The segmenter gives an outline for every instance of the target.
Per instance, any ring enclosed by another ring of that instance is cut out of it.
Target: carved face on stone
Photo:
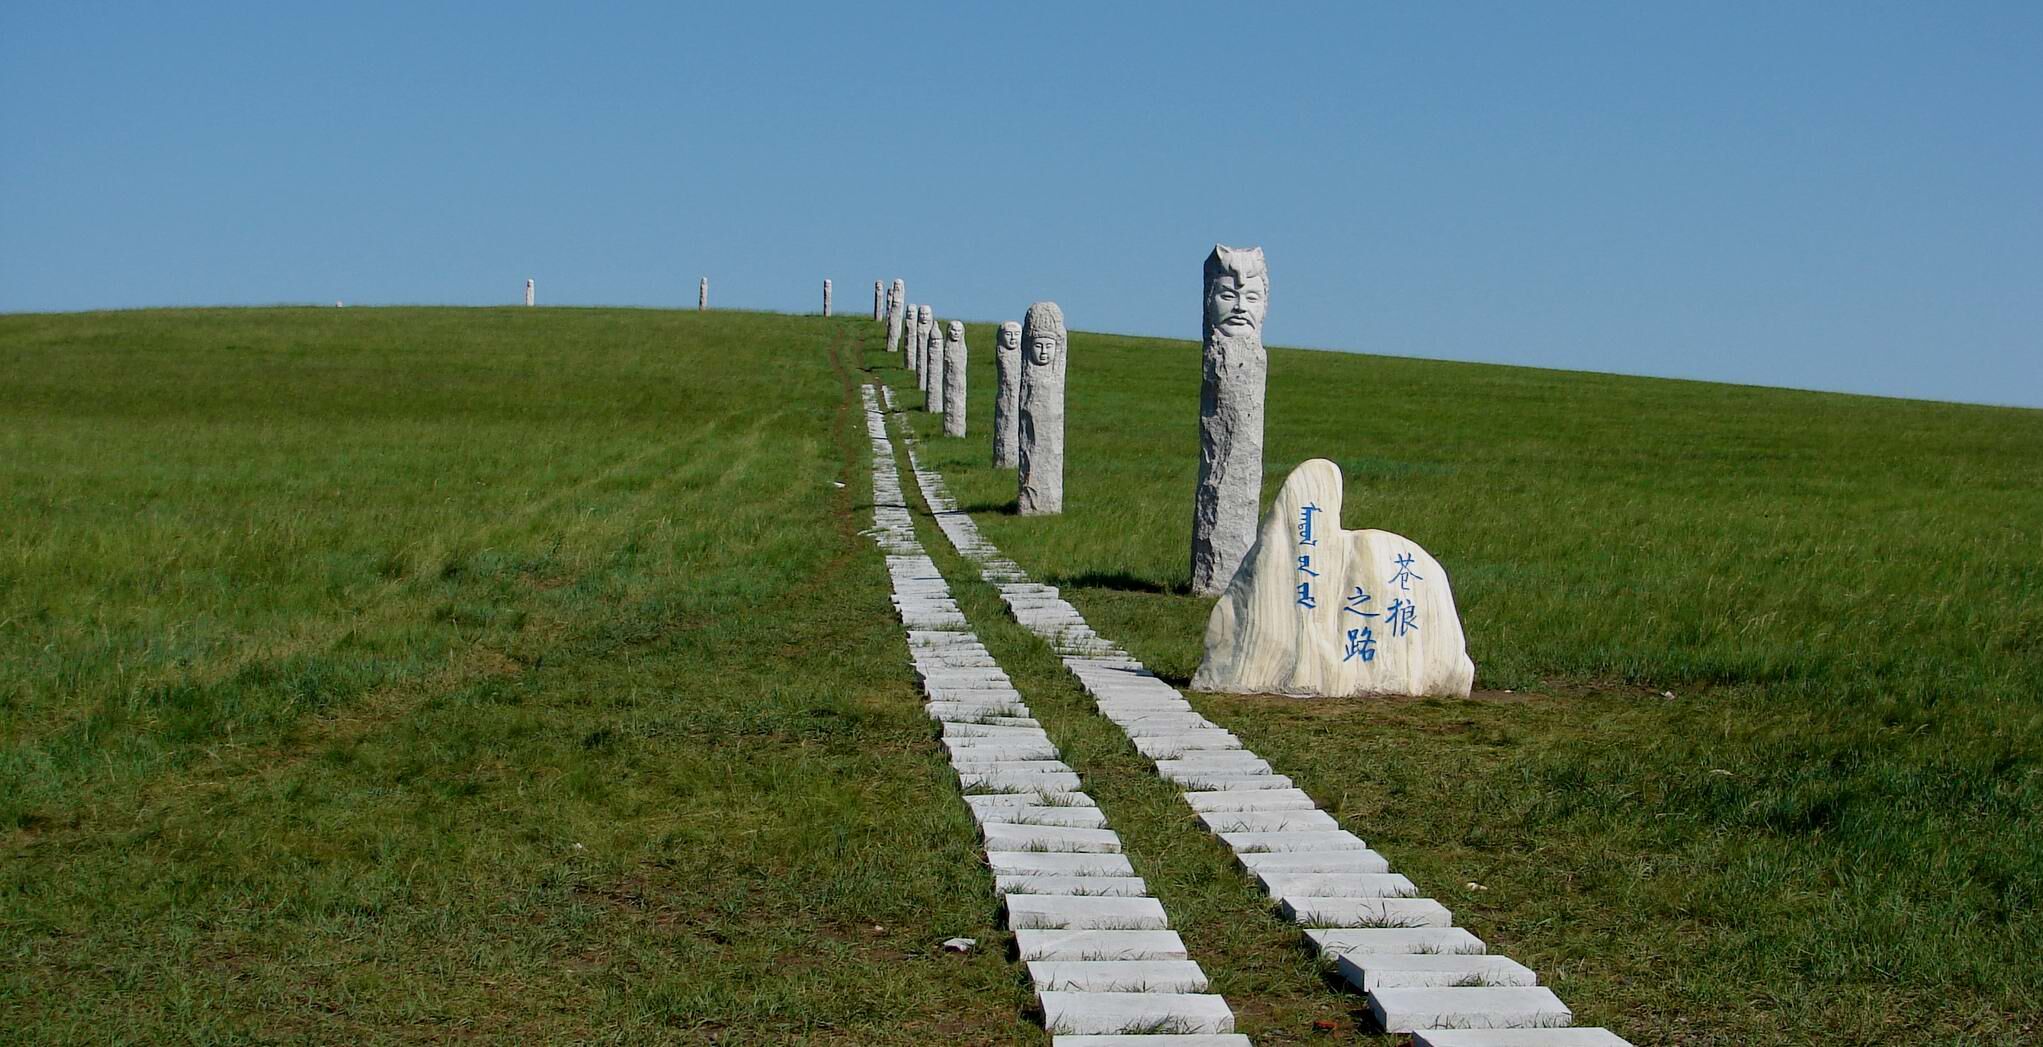
[[[933,323],[933,313],[929,306],[922,305],[917,307],[917,315],[918,323],[923,324]]]
[[[1007,321],[1002,324],[999,331],[998,345],[1001,351],[1013,351],[1019,349],[1021,336],[1021,325],[1014,321]]]
[[[1062,339],[1054,332],[1042,331],[1036,333],[1028,348],[1029,362],[1037,366],[1046,366],[1052,363],[1062,348]]]
[[[1217,245],[1205,264],[1205,322],[1219,333],[1242,335],[1260,332],[1267,312],[1269,285],[1266,265],[1260,248],[1238,249]]]

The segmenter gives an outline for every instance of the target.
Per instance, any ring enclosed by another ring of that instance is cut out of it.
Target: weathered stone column
[[[1217,244],[1204,263],[1204,368],[1200,408],[1200,470],[1195,496],[1191,551],[1191,587],[1194,594],[1217,595],[1225,590],[1254,542],[1258,528],[1268,359],[1261,337],[1270,288],[1262,249],[1236,249]]]
[[[1021,324],[1007,320],[999,329],[996,346],[997,391],[995,402],[993,428],[993,463],[996,468],[1015,468],[1018,463],[1018,403],[1022,369]]]
[[[927,344],[930,332],[934,326],[933,312],[927,304],[916,306],[915,345],[915,365],[918,376],[919,388],[927,394],[927,379],[930,366],[927,350]]]
[[[831,316],[832,306],[832,281],[826,278],[823,282],[823,315],[827,317]]]
[[[1033,303],[1025,315],[1021,336],[1023,359],[1018,421],[1019,511],[1022,516],[1056,514],[1062,512],[1065,420],[1065,386],[1068,340],[1062,311],[1053,301]]]
[[[902,330],[902,342],[901,347],[904,357],[905,366],[913,373],[919,372],[918,327],[918,306],[909,303],[905,308]]]
[[[873,313],[873,320],[878,323],[884,319],[883,308],[883,294],[881,281],[876,280],[874,286]]]
[[[942,416],[944,412],[944,397],[946,390],[944,370],[946,365],[943,331],[940,324],[932,320],[926,344],[924,362],[925,392],[925,410]]]
[[[948,325],[948,335],[944,343],[942,369],[943,393],[944,431],[947,436],[962,437],[966,435],[966,418],[967,400],[966,393],[967,349],[963,322],[953,320]]]
[[[699,286],[699,290],[698,311],[706,311],[707,305],[709,282],[706,276],[701,278]]]
[[[525,284],[524,295],[524,305],[528,307],[534,306],[535,302],[535,281],[529,277]]]
[[[904,281],[898,278],[892,281],[887,296],[887,339],[886,346],[888,353],[897,352],[901,347],[901,337],[904,318],[903,312],[906,305]]]

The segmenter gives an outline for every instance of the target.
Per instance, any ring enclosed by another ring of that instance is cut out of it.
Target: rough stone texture
[[[1019,397],[1022,367],[1021,324],[1007,320],[1000,327],[996,345],[997,391],[995,402],[993,440],[993,463],[996,468],[1016,468],[1018,464],[1018,439]]]
[[[1027,964],[1031,980],[1038,991],[1205,992],[1208,987],[1207,977],[1197,963],[1186,960],[1154,960],[1150,961],[1035,961]]]
[[[914,339],[915,369],[919,377],[920,388],[926,393],[928,371],[930,366],[927,354],[927,345],[930,332],[934,325],[933,312],[929,306],[918,304],[916,308],[915,332]]]
[[[1176,931],[1024,930],[1013,932],[1019,960],[1025,961],[1048,960],[1183,960],[1188,958],[1183,941]]]
[[[1107,828],[1077,827],[994,822],[982,825],[982,834],[989,850],[1010,851],[1035,851],[1049,853],[1120,853],[1123,848],[1117,832]]]
[[[1338,955],[1337,964],[1340,975],[1359,991],[1368,992],[1383,988],[1444,987],[1478,984],[1485,986],[1530,986],[1538,984],[1536,974],[1530,969],[1506,957],[1490,955],[1440,955],[1356,952]]]
[[[1269,280],[1261,248],[1237,249],[1217,244],[1204,264],[1203,379],[1200,406],[1200,468],[1194,503],[1191,554],[1191,587],[1196,594],[1213,595],[1224,591],[1254,541],[1262,479],[1264,414],[1268,359],[1261,335],[1268,304]]]
[[[1603,1028],[1562,1028],[1558,1029],[1492,1029],[1425,1030],[1414,1032],[1412,1040],[1413,1047],[1632,1047],[1630,1042]],[[1058,1038],[1055,1043],[1061,1047],[1068,1043],[1067,1038]]]
[[[1014,893],[1005,898],[1009,929],[1168,930],[1168,921],[1160,902],[1149,897],[1103,896],[1063,896]]]
[[[1366,849],[1304,852],[1270,852],[1238,854],[1237,859],[1251,872],[1259,875],[1265,873],[1383,873],[1388,871],[1388,862],[1379,853]]]
[[[706,276],[700,279],[699,288],[698,311],[706,311],[708,298],[709,282]]]
[[[1549,989],[1542,987],[1456,987],[1448,988],[1384,988],[1369,993],[1370,1006],[1382,1028],[1391,1034],[1427,1029],[1547,1028],[1565,1026],[1572,1022],[1572,1013]]]
[[[1464,928],[1399,928],[1309,929],[1304,934],[1319,952],[1337,955],[1355,953],[1486,954],[1487,948],[1483,941]]]
[[[530,307],[535,305],[535,280],[528,278],[525,285],[524,294],[524,305]]]
[[[1022,851],[1004,851],[988,850],[987,857],[989,867],[996,876],[1017,875],[1095,876],[1127,877],[1136,875],[1128,858],[1121,854],[1064,852],[1050,853]]]
[[[1370,927],[1448,927],[1452,925],[1452,913],[1436,900],[1427,898],[1333,897],[1288,896],[1281,899],[1280,908],[1286,917],[1301,925],[1319,928]]]
[[[931,413],[944,415],[944,397],[946,392],[944,335],[942,324],[932,319],[929,328],[925,350],[925,409]]]
[[[823,282],[823,315],[827,317],[831,316],[832,306],[832,281],[826,278]]]
[[[1148,893],[1145,881],[1139,877],[1125,876],[996,875],[996,894],[1003,897],[1013,894],[1036,895],[1127,897],[1147,897]]]
[[[1022,516],[1060,514],[1063,506],[1063,474],[1065,411],[1065,384],[1068,355],[1068,337],[1061,309],[1053,302],[1038,302],[1029,307],[1022,328],[1023,361],[1018,422],[1019,511]]]
[[[966,409],[967,349],[963,322],[950,320],[946,339],[943,345],[943,361],[940,373],[943,387],[942,401],[945,435],[952,437],[966,436]]]
[[[1444,568],[1419,545],[1390,531],[1341,529],[1342,477],[1334,463],[1316,458],[1299,465],[1284,482],[1247,558],[1208,619],[1204,658],[1191,684],[1194,690],[1310,696],[1408,695],[1468,696],[1475,675]]]
[[[900,351],[905,305],[905,285],[902,279],[894,279],[891,284],[886,296],[887,350],[889,353]]]
[[[1051,1034],[1112,1034],[1134,1029],[1160,1029],[1184,1033],[1228,1033],[1234,1030],[1234,1016],[1222,997],[1217,995],[1137,992],[1071,992],[1045,991],[1038,994],[1044,1013],[1044,1026]]]
[[[883,289],[881,281],[876,280],[874,285],[873,320],[877,322],[884,320],[883,299]]]

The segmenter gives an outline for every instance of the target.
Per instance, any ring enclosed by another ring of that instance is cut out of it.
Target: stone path
[[[1123,852],[1121,841],[988,650],[977,640],[914,532],[880,401],[869,385],[862,390],[874,461],[874,538],[886,555],[896,608],[907,630],[910,655],[968,806],[979,825],[995,886],[1056,1047],[1248,1047],[1248,1038],[1234,1034],[1234,1013],[1221,996],[1207,992],[1208,980]]]
[[[941,530],[961,555],[976,563],[1019,623],[1049,643],[1105,716],[1118,725],[1162,777],[1178,786],[1198,820],[1224,843],[1284,917],[1298,923],[1313,948],[1335,961],[1343,978],[1365,996],[1385,1032],[1417,1034],[1413,1044],[1444,1047],[1616,1047],[1627,1042],[1604,1028],[1572,1028],[1573,1014],[1533,971],[1507,958],[1489,955],[1484,941],[1453,924],[1451,911],[1434,899],[1422,898],[1411,880],[1391,872],[1389,864],[1229,732],[1199,715],[1180,694],[1117,645],[1096,633],[1054,587],[1033,583],[1020,566],[988,542],[948,493],[940,475],[921,468],[911,437],[906,448],[918,485]]]

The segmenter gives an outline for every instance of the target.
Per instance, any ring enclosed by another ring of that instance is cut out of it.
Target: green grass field
[[[0,1031],[20,1040],[419,1040],[1040,1044],[966,815],[918,699],[870,526],[868,453],[854,389],[874,376],[911,389],[861,320],[623,310],[273,309],[0,317]],[[1405,532],[1449,567],[1484,691],[1473,701],[1345,702],[1193,696],[1499,949],[1538,969],[1580,1015],[1644,1043],[2026,1042],[2043,1035],[2043,782],[2043,413],[1280,350],[1273,355],[1267,487],[1304,457],[1334,458],[1349,478],[1346,523]],[[987,468],[991,328],[972,326],[973,437],[950,441],[917,416],[924,450],[994,540],[1162,674],[1189,678],[1209,602],[1184,595],[1199,374],[1196,344],[1075,335],[1066,517],[1015,518],[1011,476]],[[1353,1041],[1361,997],[1339,990],[1063,671],[925,527],[964,607],[1124,834],[1137,864],[1258,1043]],[[987,946],[966,958],[936,948],[954,934]]]

